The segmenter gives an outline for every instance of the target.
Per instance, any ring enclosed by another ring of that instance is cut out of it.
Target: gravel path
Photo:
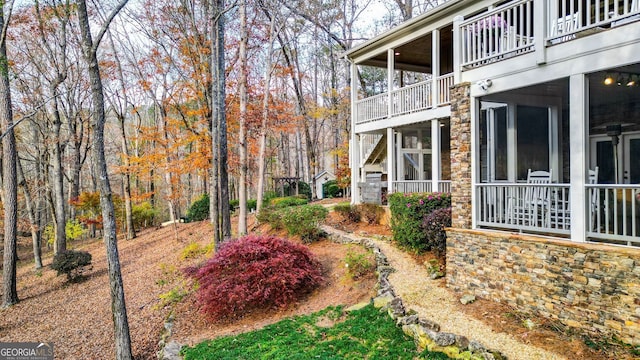
[[[425,266],[417,263],[411,256],[399,250],[387,241],[373,239],[378,246],[387,257],[390,264],[396,271],[389,275],[389,279],[397,295],[401,297],[406,308],[415,310],[421,318],[430,320],[439,324],[442,332],[448,332],[464,336],[479,341],[488,348],[500,351],[510,359],[525,360],[567,359],[562,356],[521,342],[509,334],[496,332],[482,322],[467,316],[457,309],[458,297],[453,295],[451,291],[438,285],[436,281],[431,280]]]

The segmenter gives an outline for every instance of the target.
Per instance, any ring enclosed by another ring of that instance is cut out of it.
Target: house
[[[352,135],[351,142],[352,200],[360,202],[359,186],[371,174],[379,174],[389,192],[447,191],[452,193],[452,228],[447,230],[447,285],[456,291],[508,303],[525,311],[545,316],[568,326],[616,337],[630,344],[640,343],[640,0],[451,0],[346,52],[351,65]]]

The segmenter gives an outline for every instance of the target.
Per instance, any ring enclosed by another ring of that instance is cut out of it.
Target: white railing
[[[592,209],[590,218],[588,220],[587,236],[593,240],[602,242],[603,241],[621,245],[636,246],[640,245],[640,185],[626,185],[587,185],[588,203]]]
[[[450,103],[450,89],[454,84],[454,77],[453,73],[451,73],[438,77],[437,80],[438,96],[436,101],[438,106],[445,105]]]
[[[432,80],[427,80],[391,91],[392,107],[392,112],[390,116],[388,104],[390,94],[386,93],[377,95],[360,100],[356,102],[356,124],[360,124],[368,122],[387,118],[393,116],[397,116],[426,110],[434,107],[434,101],[437,106],[449,104],[450,100],[449,89],[454,83],[454,78],[452,73],[437,77],[437,98],[434,98]]]
[[[357,101],[356,106],[356,124],[359,124],[381,119],[388,117],[388,101],[389,97],[388,92]]]
[[[449,180],[440,180],[438,184],[438,188],[439,192],[443,192],[450,193],[451,191],[451,181]]]
[[[596,31],[601,27],[610,25],[615,26],[620,25],[628,21],[633,17],[640,16],[640,1],[636,0],[586,0],[582,1],[564,0],[558,1],[549,1],[547,8],[548,27],[549,31],[547,39],[551,44],[567,41],[575,38],[577,33],[592,29]]]
[[[401,181],[393,181],[393,192],[410,193],[429,192],[433,192],[433,180],[403,180]],[[442,180],[438,182],[438,192],[451,192],[451,180]]]
[[[460,26],[460,39],[462,46],[462,67],[469,67],[477,66],[514,55],[534,50],[533,0],[520,0],[508,4],[481,15],[462,22]]]
[[[404,180],[400,181],[393,181],[393,192],[407,193],[428,192],[432,192],[433,186],[431,180]]]
[[[559,235],[568,235],[570,231],[569,190],[569,184],[528,184],[524,183],[494,184],[483,184],[476,184],[477,203],[476,212],[476,225],[483,227],[509,229],[518,231]]]
[[[432,84],[432,80],[426,80],[392,91],[391,95],[392,97],[392,116],[395,116],[424,110],[430,108],[432,105],[432,98],[431,94]]]

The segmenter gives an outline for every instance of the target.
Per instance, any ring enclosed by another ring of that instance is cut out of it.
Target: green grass
[[[387,314],[370,305],[360,310],[344,314],[342,307],[330,307],[314,314],[286,319],[259,330],[234,336],[229,336],[203,342],[193,347],[185,347],[180,351],[185,360],[206,359],[232,359],[236,360],[263,359],[275,360],[282,359],[355,359],[448,359],[445,355],[438,353],[418,353],[412,339],[407,336],[398,328]]]

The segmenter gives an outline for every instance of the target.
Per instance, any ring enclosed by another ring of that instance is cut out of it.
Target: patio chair
[[[559,189],[552,191],[552,196],[549,211],[549,220],[551,228],[570,230],[570,202],[569,193],[564,190],[559,188]],[[590,188],[589,191],[588,201],[589,229],[593,230],[596,228],[597,216],[599,209],[600,190],[596,188]],[[594,170],[588,169],[588,184],[592,185],[597,183],[598,175],[598,166]]]
[[[546,186],[535,186],[543,184],[550,184],[552,177],[552,170],[548,171],[533,171],[528,168],[527,184],[532,186],[519,187],[515,189],[516,193],[509,197],[509,211],[510,219],[512,224],[529,226],[539,226],[543,223],[548,223],[543,219],[547,218],[546,214],[549,206],[549,198],[550,188]]]

